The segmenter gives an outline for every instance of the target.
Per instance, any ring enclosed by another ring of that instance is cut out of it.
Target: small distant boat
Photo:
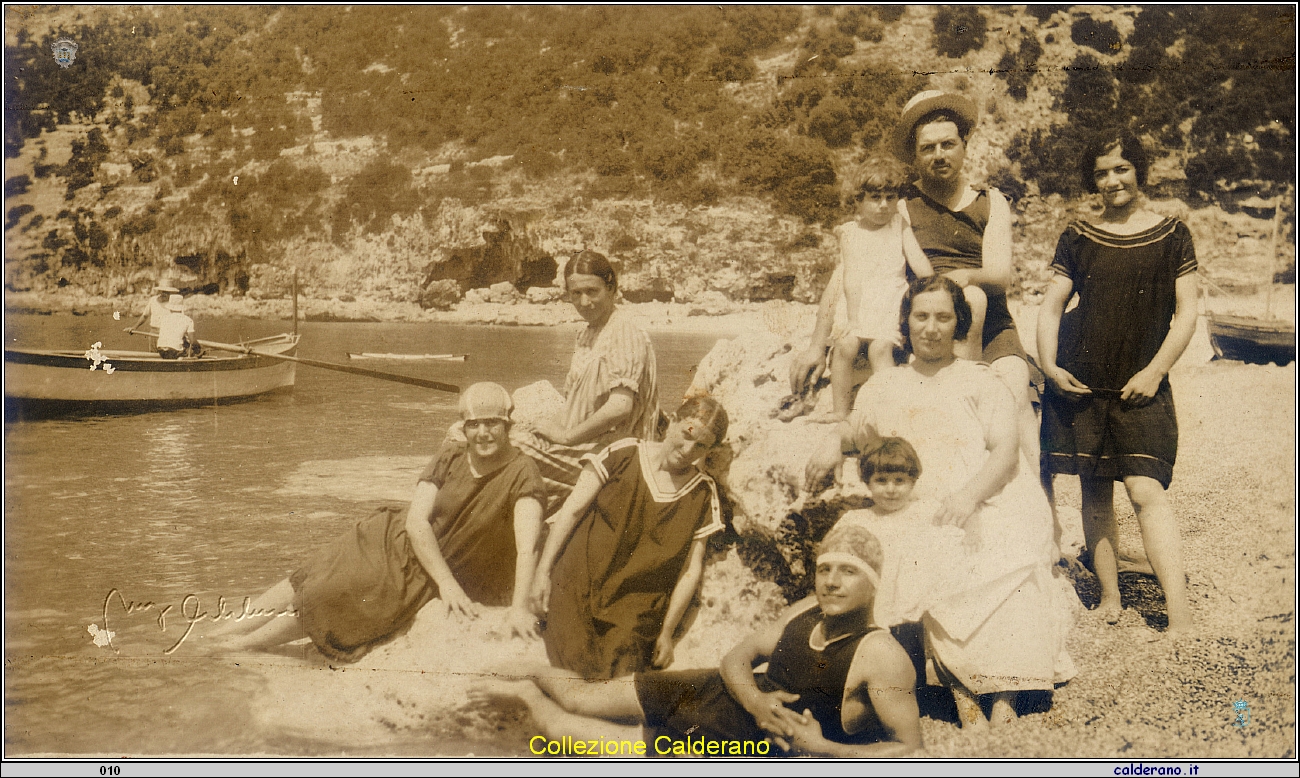
[[[1218,358],[1257,364],[1273,363],[1280,366],[1288,365],[1296,359],[1296,332],[1294,323],[1275,318],[1273,314],[1273,298],[1278,276],[1276,267],[1283,200],[1291,195],[1292,189],[1288,184],[1285,194],[1269,202],[1254,196],[1240,204],[1245,207],[1262,212],[1272,211],[1272,229],[1271,252],[1263,318],[1230,315],[1208,312],[1207,329],[1213,350]]]
[[[1270,320],[1210,313],[1208,319],[1208,330],[1213,350],[1218,358],[1257,364],[1273,363],[1283,367],[1296,359],[1296,330],[1292,323],[1274,319]]]
[[[458,362],[462,362],[467,360],[468,355],[464,354],[412,354],[390,353],[353,353],[349,352],[348,357],[352,359],[399,360],[415,361],[420,360],[428,360]]]
[[[295,385],[295,362],[255,353],[215,354],[199,358],[165,359],[152,352],[117,350],[80,351],[8,348],[4,349],[6,416],[11,407],[20,415],[54,415],[104,411],[151,410],[166,407],[206,405],[249,398]],[[286,333],[248,342],[243,346],[286,357],[297,347],[299,335]]]

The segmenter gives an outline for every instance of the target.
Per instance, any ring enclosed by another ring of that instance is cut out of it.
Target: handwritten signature
[[[196,625],[206,620],[217,622],[232,620],[241,621],[250,618],[275,618],[285,616],[298,616],[297,611],[291,607],[281,610],[252,607],[252,597],[244,597],[239,611],[231,610],[224,595],[218,597],[215,610],[210,612],[205,609],[199,596],[194,594],[188,594],[177,604],[162,604],[151,601],[140,601],[128,600],[118,589],[112,588],[106,596],[103,605],[103,627],[93,624],[88,629],[97,646],[106,646],[117,650],[111,639],[117,634],[109,630],[109,618],[110,606],[115,596],[120,604],[124,615],[129,615],[157,610],[157,622],[161,631],[167,632],[168,618],[183,621],[184,631],[172,646],[164,651],[165,656],[174,653],[190,635]]]

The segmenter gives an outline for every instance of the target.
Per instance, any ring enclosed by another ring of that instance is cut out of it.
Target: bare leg
[[[251,602],[250,609],[255,613],[278,613],[291,609],[294,599],[294,591],[288,578],[282,580]],[[222,639],[254,632],[264,626],[269,617],[255,615],[237,619],[233,617],[228,618],[221,624],[205,636],[209,639]],[[279,617],[271,620],[281,620],[289,617]]]
[[[1168,631],[1169,635],[1180,635],[1191,631],[1192,620],[1186,592],[1185,570],[1181,547],[1181,540],[1172,506],[1164,489],[1156,479],[1142,476],[1128,476],[1124,481],[1136,511],[1148,557],[1165,593],[1169,622]]]
[[[997,727],[1009,725],[1018,718],[1014,707],[1017,691],[998,692],[995,696],[989,720],[993,726]]]
[[[225,640],[220,640],[207,648],[211,653],[241,653],[249,651],[261,651],[306,637],[301,621],[296,615],[281,615],[264,620],[256,619],[261,626],[249,635],[235,636]]]
[[[853,364],[859,351],[861,342],[856,336],[848,335],[837,341],[831,367],[831,377],[835,420],[842,420],[848,417],[852,404]]]
[[[475,683],[469,691],[470,699],[479,702],[505,698],[519,699],[528,707],[534,720],[552,740],[568,735],[578,741],[602,737],[608,740],[640,740],[640,726],[617,724],[595,714],[574,710],[544,693],[540,678],[536,681],[524,679],[514,680],[506,676],[494,676]],[[631,693],[631,710],[626,707],[627,699],[616,705],[624,715],[617,718],[632,720],[642,718],[642,713],[633,689]],[[555,688],[566,690],[561,694],[568,694],[580,684],[587,683],[575,676],[570,676],[566,679],[547,678],[548,682],[558,683]],[[579,704],[577,698],[568,697],[564,700],[575,707]],[[632,688],[631,678],[624,678],[621,685]],[[585,692],[577,692],[578,698],[586,698]],[[596,684],[604,687],[603,681]]]
[[[973,361],[980,361],[982,357],[983,331],[987,308],[987,298],[982,288],[977,285],[970,285],[963,288],[963,293],[972,311],[972,323],[967,338],[957,343],[955,350],[959,357]]]
[[[1114,481],[1107,479],[1094,479],[1081,476],[1082,506],[1082,518],[1086,544],[1092,555],[1093,567],[1101,588],[1101,600],[1096,610],[1109,624],[1118,623],[1121,610],[1116,553],[1118,545],[1118,527],[1114,513],[1113,500]]]
[[[955,685],[952,690],[963,730],[971,729],[976,730],[982,730],[987,728],[988,724],[983,714],[976,696],[963,686]]]
[[[876,374],[896,366],[894,358],[894,343],[884,339],[877,339],[870,342],[868,348],[868,358],[871,368],[871,374]]]

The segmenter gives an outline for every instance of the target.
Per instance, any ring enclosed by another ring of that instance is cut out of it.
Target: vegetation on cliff
[[[294,268],[321,294],[364,293],[395,300],[450,300],[478,281],[437,265],[489,263],[478,275],[534,284],[527,272],[586,244],[616,255],[629,275],[628,291],[653,300],[717,292],[751,299],[810,299],[834,260],[826,229],[842,218],[845,173],[888,136],[903,100],[923,88],[962,89],[985,106],[975,170],[1016,198],[1022,226],[1045,213],[1060,222],[1077,190],[1070,159],[1081,133],[1103,124],[1125,124],[1164,150],[1160,193],[1202,206],[1278,194],[1291,179],[1295,158],[1293,9],[1283,6],[1028,7],[484,7],[388,7],[50,8],[13,18],[6,44],[5,120],[7,288],[41,290],[71,284],[108,295],[142,291],[163,268],[179,274],[190,288],[274,296]],[[49,54],[51,42],[66,35],[79,43],[77,62],[63,70]],[[485,232],[517,243],[497,257]],[[1022,266],[1030,289],[1037,272]]]

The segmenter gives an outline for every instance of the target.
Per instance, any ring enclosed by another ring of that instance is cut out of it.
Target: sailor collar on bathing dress
[[[674,503],[707,477],[697,466],[693,476],[680,488],[674,492],[667,492],[660,487],[654,477],[654,468],[648,458],[647,446],[643,442],[637,444],[642,479],[649,489],[653,500],[657,503]]]
[[[1082,220],[1074,222],[1071,226],[1082,236],[1096,243],[1113,248],[1134,248],[1155,243],[1167,237],[1179,223],[1177,219],[1172,217],[1166,217],[1153,227],[1128,235],[1123,235],[1111,232],[1091,223]]]

